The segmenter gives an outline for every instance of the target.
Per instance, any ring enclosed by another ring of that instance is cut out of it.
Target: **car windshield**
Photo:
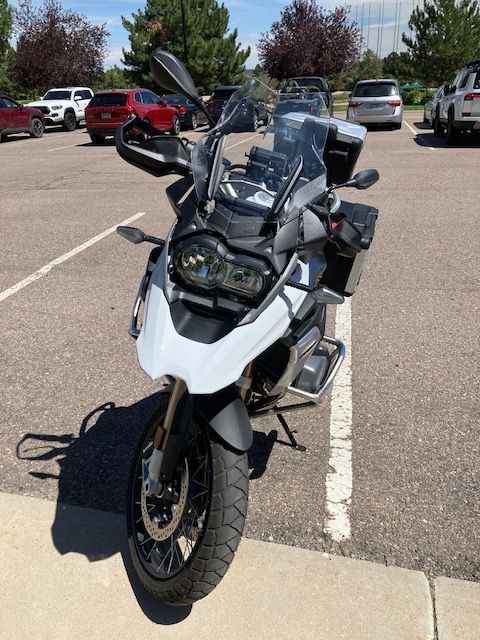
[[[289,91],[298,87],[316,87],[320,90],[324,90],[324,84],[322,78],[310,77],[303,78],[293,78],[289,81],[287,83],[286,87],[288,92]]]
[[[310,99],[293,100],[277,93],[257,80],[253,78],[243,87],[235,92],[225,107],[216,127],[195,145],[192,154],[192,166],[197,194],[202,201],[215,200],[216,205],[224,205],[227,211],[240,205],[251,215],[261,215],[267,220],[273,220],[272,215],[288,203],[288,197],[282,202],[283,193],[290,194],[317,179],[316,188],[326,189],[326,171],[323,159],[323,153],[329,128],[328,112],[320,95],[316,92],[316,101],[313,105]],[[254,134],[252,125],[259,103],[267,117],[267,123]],[[302,103],[303,109],[299,108],[298,102]]]
[[[71,91],[54,90],[50,91],[49,91],[44,95],[43,100],[70,100],[71,96]]]
[[[89,106],[125,106],[127,101],[127,95],[119,93],[112,93],[110,94],[98,94],[93,97],[90,102]]]
[[[238,89],[234,87],[230,88],[228,88],[218,89],[214,90],[211,99],[229,99]]]
[[[180,105],[187,106],[188,102],[186,98],[182,96],[178,96],[166,95],[161,99],[165,99],[170,105],[174,105],[175,106]]]
[[[377,97],[388,97],[398,95],[398,89],[394,83],[380,82],[370,83],[358,84],[355,88],[353,95],[360,98]]]

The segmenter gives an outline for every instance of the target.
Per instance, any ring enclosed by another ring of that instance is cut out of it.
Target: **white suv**
[[[475,131],[480,130],[480,60],[469,64],[460,71],[452,82],[444,85],[444,95],[437,105],[435,111],[432,115],[434,132],[438,136],[442,135],[445,129],[447,133],[447,144],[457,143],[461,131]]]
[[[93,96],[93,92],[90,88],[84,87],[69,87],[49,90],[40,101],[32,102],[27,106],[34,107],[42,112],[45,117],[45,124],[48,126],[61,125],[68,131],[73,131],[80,122],[85,120],[85,109]]]

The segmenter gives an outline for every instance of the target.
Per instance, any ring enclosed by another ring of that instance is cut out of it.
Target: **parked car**
[[[199,126],[202,126],[209,123],[203,112],[185,97],[180,95],[165,95],[163,97],[169,104],[177,109],[179,115],[181,127],[189,129],[195,129]]]
[[[433,126],[433,116],[436,110],[437,105],[443,96],[444,86],[440,86],[435,92],[433,96],[429,100],[425,102],[424,109],[424,114],[423,121],[425,124],[429,124],[429,126]]]
[[[436,106],[433,119],[434,134],[438,136],[442,135],[446,129],[448,145],[456,143],[462,131],[480,131],[480,60],[468,64],[458,72],[454,80],[444,85],[443,90],[443,95]]]
[[[87,128],[91,139],[94,144],[102,144],[107,136],[113,136],[119,126],[125,123],[130,116],[134,113],[158,129],[176,135],[180,132],[180,117],[176,108],[168,104],[166,100],[160,97],[151,91],[146,89],[136,88],[138,89],[124,89],[102,90],[95,94],[85,112]]]
[[[357,82],[350,96],[347,111],[347,120],[365,125],[372,124],[379,125],[388,124],[392,124],[393,128],[400,129],[402,125],[403,113],[403,102],[397,81],[393,79],[370,79]]]
[[[241,88],[241,86],[222,86],[216,88],[207,102],[207,107],[211,116],[216,123],[222,114],[223,109],[234,92]]]
[[[62,125],[65,130],[70,131],[75,130],[78,124],[85,120],[85,109],[89,103],[93,95],[93,91],[87,87],[68,87],[66,88],[58,88],[49,90],[40,101],[35,101],[28,104],[29,107],[33,107],[41,111],[45,117],[45,126],[51,126]]]
[[[323,77],[307,76],[305,77],[295,77],[287,79],[282,90],[282,93],[297,93],[299,88],[305,88],[309,93],[318,90],[321,94],[325,104],[330,114],[333,115],[333,102],[334,104],[332,93],[327,81]]]
[[[245,100],[241,106],[245,116],[243,120],[236,118],[236,125],[247,131],[256,131],[259,125],[268,123],[269,115],[265,104],[251,96]],[[206,103],[209,112],[214,121],[217,122],[221,115],[225,106],[232,95],[241,87],[237,86],[223,86],[215,89],[211,97]]]
[[[32,138],[41,138],[44,133],[45,124],[43,114],[36,109],[25,106],[17,102],[8,95],[0,93],[0,143],[6,139],[7,135],[19,133],[29,133]]]

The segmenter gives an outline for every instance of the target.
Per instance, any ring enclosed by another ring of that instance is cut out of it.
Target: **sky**
[[[106,68],[121,63],[122,47],[129,48],[128,34],[122,25],[121,16],[130,17],[132,13],[145,7],[145,0],[62,0],[63,6],[85,15],[90,21],[96,24],[106,23],[111,34],[109,38],[109,53],[106,60]],[[239,34],[238,38],[243,47],[251,46],[251,54],[247,62],[247,68],[253,68],[258,62],[256,45],[262,32],[268,32],[272,23],[280,18],[282,8],[287,4],[287,0],[222,0],[230,13],[230,29],[237,28]],[[396,42],[401,40],[401,31],[399,36],[395,37],[395,20],[396,2],[399,2],[401,30],[405,30],[407,21],[413,5],[419,0],[385,0],[384,28],[380,52],[383,56],[393,50]],[[352,19],[356,19],[359,25],[363,24],[364,39],[367,40],[367,28],[369,23],[368,40],[370,48],[376,50],[380,44],[377,34],[380,20],[381,6],[380,1],[368,3],[361,0],[349,0],[348,4],[352,7]],[[332,9],[338,4],[333,0],[320,0],[319,4],[327,9]],[[41,0],[34,0],[34,4],[38,5],[42,4]],[[16,5],[16,0],[10,0],[11,4]],[[403,50],[400,41],[398,50]]]

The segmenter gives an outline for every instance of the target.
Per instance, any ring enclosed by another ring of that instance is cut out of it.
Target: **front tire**
[[[173,135],[177,136],[180,132],[181,127],[180,125],[180,121],[178,117],[179,116],[174,116],[172,123],[172,126],[170,130],[171,135]]]
[[[435,113],[435,115],[433,119],[433,126],[434,134],[436,137],[440,137],[444,134],[444,129],[440,122],[440,116],[438,108]]]
[[[179,460],[172,484],[162,494],[178,496],[177,511],[170,497],[144,497],[141,472],[143,460],[151,455],[154,434],[158,425],[162,423],[167,408],[169,395],[163,393],[160,407],[148,423],[142,435],[132,465],[129,484],[127,512],[128,543],[134,567],[144,587],[159,601],[172,604],[190,604],[204,597],[214,589],[228,570],[240,540],[245,521],[248,497],[248,465],[246,453],[232,451],[216,438],[209,427],[194,419],[189,427],[184,450]]]
[[[44,134],[44,125],[42,121],[38,118],[35,117],[31,119],[30,136],[33,138],[42,138]]]
[[[198,126],[198,121],[197,117],[195,113],[193,113],[191,118],[190,127],[192,130],[196,130]]]
[[[64,121],[63,126],[66,131],[74,131],[76,128],[77,123],[75,114],[72,112],[67,112],[64,116]]]
[[[258,128],[258,114],[254,111],[251,124],[251,130],[252,132],[256,132]]]

